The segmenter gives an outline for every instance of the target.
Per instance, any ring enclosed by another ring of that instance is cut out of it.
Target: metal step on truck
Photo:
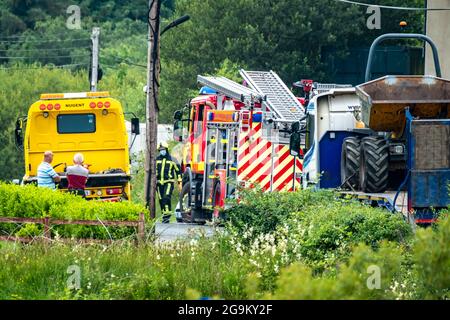
[[[403,213],[406,219],[422,225],[429,225],[435,221],[440,210],[450,205],[450,80],[442,79],[436,46],[429,37],[418,34],[387,34],[379,37],[374,41],[370,49],[366,71],[366,82],[351,89],[336,89],[316,96],[310,103],[316,103],[308,108],[306,127],[307,134],[302,183],[303,187],[314,186],[320,188],[339,188],[343,196],[355,197],[374,206],[380,206]],[[397,76],[389,75],[371,81],[371,68],[375,50],[379,43],[387,39],[406,39],[420,39],[428,42],[432,49],[437,76]]]

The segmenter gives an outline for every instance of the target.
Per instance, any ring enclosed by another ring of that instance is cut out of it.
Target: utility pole
[[[156,215],[156,160],[157,138],[158,114],[158,97],[160,54],[159,50],[160,24],[160,0],[149,0],[148,23],[148,48],[147,75],[146,110],[146,142],[147,150],[145,160],[145,187],[144,189],[146,205],[150,212],[150,217],[153,219]]]
[[[93,92],[97,91],[98,76],[99,68],[99,42],[100,28],[96,27],[94,27],[92,31],[91,39],[92,41],[92,63],[91,70],[91,91]]]

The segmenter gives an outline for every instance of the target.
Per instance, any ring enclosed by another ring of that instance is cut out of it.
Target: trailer
[[[415,220],[413,212],[408,211],[408,193],[405,191],[396,192],[398,191],[388,191],[381,193],[367,193],[359,191],[344,191],[342,190],[337,192],[341,198],[350,199],[355,199],[369,206],[383,208],[393,213],[397,213],[402,215],[405,221],[409,222],[411,224],[417,223],[420,224],[428,223],[427,221]]]

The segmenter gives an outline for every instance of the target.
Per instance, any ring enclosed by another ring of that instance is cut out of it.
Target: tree
[[[162,56],[161,121],[169,122],[173,110],[183,105],[196,86],[196,78],[198,74],[212,74],[226,60],[240,67],[258,70],[275,70],[287,84],[305,77],[319,81],[327,81],[330,70],[322,54],[325,48],[332,48],[335,55],[343,57],[348,53],[349,48],[368,44],[381,33],[398,31],[398,21],[403,20],[410,20],[410,31],[420,31],[423,21],[423,13],[386,10],[382,10],[382,30],[369,30],[366,26],[366,8],[328,0],[318,0],[313,2],[305,0],[236,0],[231,3],[226,0],[177,0],[174,16],[189,14],[192,20],[183,27],[183,32],[172,32],[164,36],[161,43]],[[401,5],[403,1],[395,0],[390,4]],[[419,6],[423,1],[415,0],[414,5]]]

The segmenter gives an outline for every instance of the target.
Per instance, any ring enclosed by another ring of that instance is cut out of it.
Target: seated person
[[[73,159],[74,165],[67,167],[66,172],[68,183],[68,188],[69,192],[85,197],[85,192],[86,182],[88,178],[89,170],[83,165],[84,161],[84,156],[80,153],[75,154]]]

